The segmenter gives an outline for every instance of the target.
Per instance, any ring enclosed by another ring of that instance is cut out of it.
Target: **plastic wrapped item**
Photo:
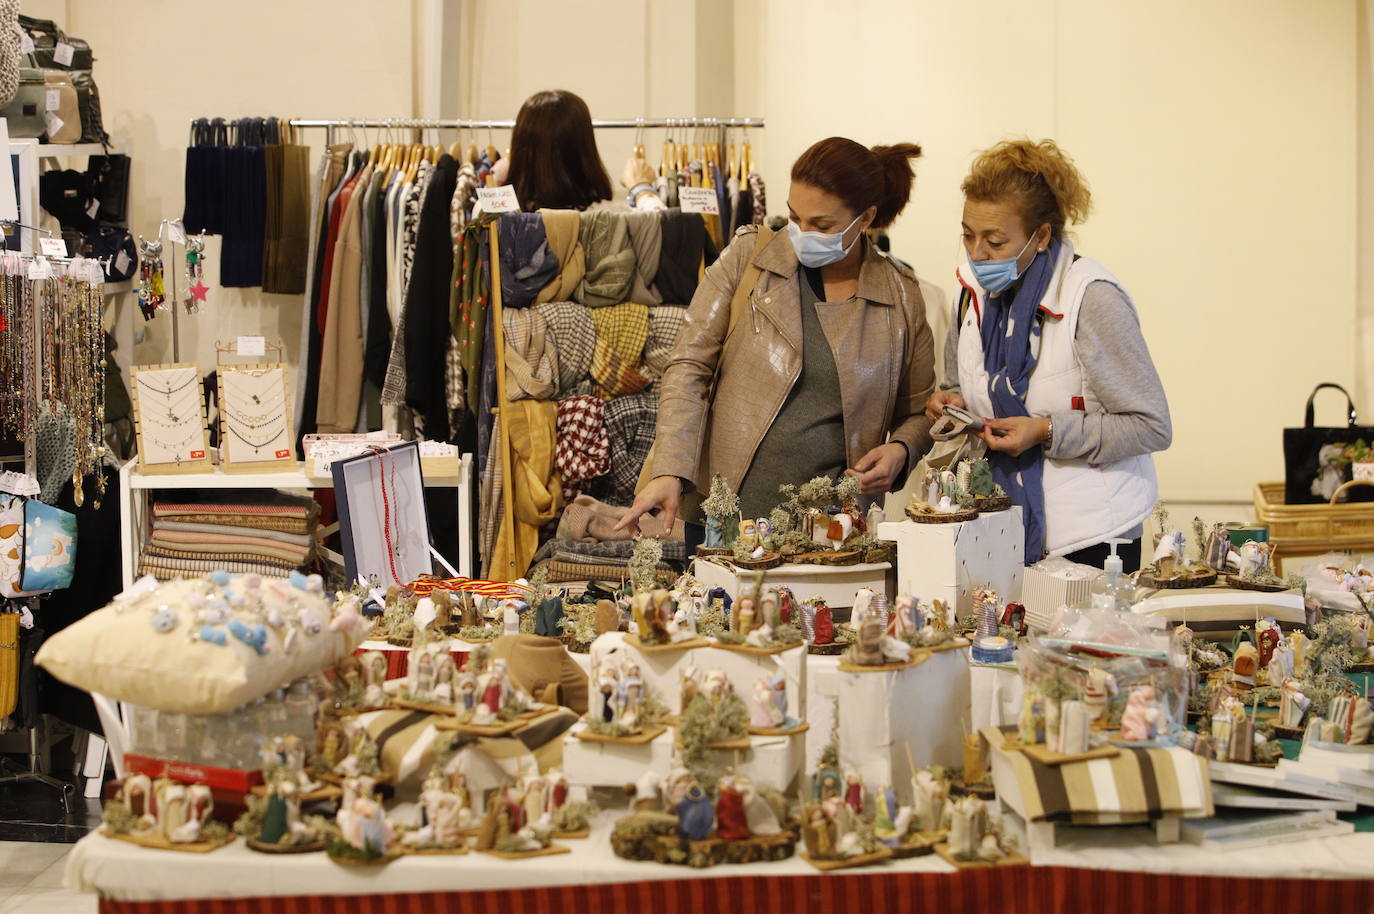
[[[1029,626],[1038,631],[1048,630],[1057,611],[1062,607],[1084,608],[1090,605],[1093,582],[1103,573],[1100,568],[1072,562],[1063,557],[1052,557],[1026,567],[1022,592],[1022,602],[1026,608],[1026,620]]]
[[[1323,609],[1356,612],[1364,612],[1364,604],[1374,605],[1374,556],[1366,555],[1353,556],[1349,554],[1332,552],[1309,560],[1300,571],[1307,583],[1307,598],[1317,602]]]
[[[1052,751],[1059,751],[1060,711],[1066,702],[1081,702],[1091,723],[1090,741],[1094,745],[1109,741],[1141,747],[1173,744],[1185,728],[1189,676],[1184,656],[1171,645],[1168,632],[1161,626],[1138,625],[1143,619],[1110,610],[1074,610],[1071,617],[1062,619],[1064,638],[1031,636],[1015,654],[1024,683],[1023,704],[1017,737],[1022,744],[1044,743]]]
[[[294,735],[311,745],[314,740],[318,699],[310,682],[302,679],[238,709],[221,714],[199,715],[160,711],[137,705],[132,706],[130,752],[152,758],[230,769],[255,770],[261,767],[260,750],[265,741],[277,736]]]

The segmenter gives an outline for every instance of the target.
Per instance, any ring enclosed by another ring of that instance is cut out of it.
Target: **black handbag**
[[[1337,488],[1352,477],[1352,472],[1344,449],[1360,441],[1367,445],[1374,444],[1374,427],[1360,426],[1354,404],[1345,388],[1333,383],[1321,383],[1316,386],[1307,400],[1303,427],[1285,428],[1283,434],[1285,469],[1285,503],[1291,505],[1328,503]],[[1322,388],[1332,388],[1345,396],[1347,403],[1347,422],[1345,426],[1315,427],[1314,399]],[[1362,487],[1357,487],[1349,493],[1351,501],[1369,501],[1372,495]]]
[[[133,238],[127,228],[117,225],[101,224],[86,232],[79,251],[83,257],[96,259],[105,258],[106,282],[122,282],[131,279],[138,266],[137,249]]]
[[[100,203],[95,217],[103,222],[127,223],[127,206],[130,170],[130,157],[120,154],[92,156],[88,159],[87,178],[91,196]]]

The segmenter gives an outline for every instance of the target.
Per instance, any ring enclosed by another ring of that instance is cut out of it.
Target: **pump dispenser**
[[[1123,573],[1124,563],[1117,553],[1117,546],[1131,542],[1124,539],[1109,539],[1111,553],[1104,562],[1104,572],[1094,581],[1091,605],[1095,608],[1112,608],[1123,611],[1130,611],[1132,607],[1133,588]]]

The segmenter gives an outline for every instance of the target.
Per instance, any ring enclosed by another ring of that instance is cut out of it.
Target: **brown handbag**
[[[0,614],[0,717],[6,717],[13,713],[17,706],[20,661],[19,648],[20,616],[17,612]]]
[[[56,109],[48,108],[47,113],[56,116],[61,122],[55,132],[50,124],[48,130],[48,142],[54,144],[73,144],[79,142],[82,136],[82,126],[77,91],[68,73],[58,70],[44,70],[45,92],[57,91],[58,95],[58,105]]]

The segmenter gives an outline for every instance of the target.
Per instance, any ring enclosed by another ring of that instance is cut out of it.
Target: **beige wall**
[[[893,231],[894,248],[926,277],[948,289],[958,256],[959,183],[973,151],[1008,135],[1054,136],[1073,154],[1095,190],[1096,213],[1078,233],[1081,249],[1103,261],[1132,290],[1175,417],[1175,446],[1157,459],[1163,496],[1173,502],[1249,501],[1254,481],[1282,477],[1280,429],[1300,418],[1301,399],[1318,379],[1355,379],[1355,75],[1354,6],[1337,0],[1307,3],[1166,0],[1150,4],[1069,0],[1029,5],[1001,0],[977,4],[850,2],[841,14],[822,0],[740,0],[758,6],[763,22],[757,85],[737,90],[745,98],[756,92],[769,123],[765,172],[782,193],[787,165],[810,141],[838,132],[868,143],[913,139],[925,147],[914,203]]]
[[[406,116],[412,112],[412,15],[410,2],[377,3],[366,0],[237,0],[233,3],[188,4],[171,0],[141,0],[137,3],[84,0],[39,3],[23,0],[21,9],[58,19],[65,29],[93,44],[106,129],[132,142],[131,231],[156,235],[159,220],[179,216],[183,206],[184,153],[190,121],[196,116]],[[182,360],[198,360],[205,371],[215,363],[214,342],[253,332],[284,341],[293,362],[300,338],[301,297],[263,294],[259,289],[219,289],[219,239],[209,242],[208,303],[197,317],[180,317]],[[122,320],[133,322],[144,340],[134,349],[137,363],[171,361],[169,315],[145,324],[129,294],[121,303]],[[314,130],[307,139],[322,145],[323,133]]]

